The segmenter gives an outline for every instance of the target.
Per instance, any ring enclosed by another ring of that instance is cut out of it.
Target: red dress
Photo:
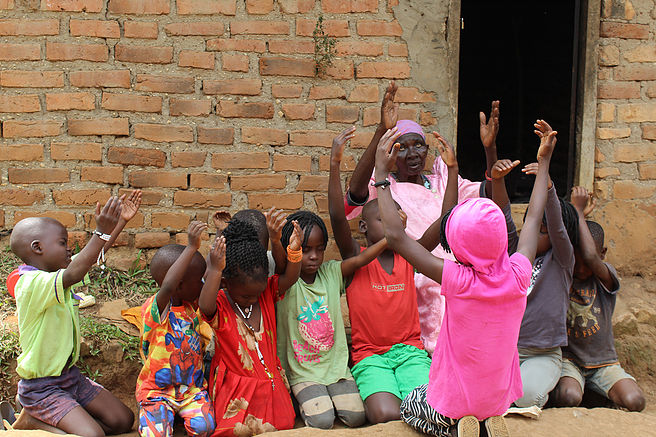
[[[215,354],[211,363],[210,382],[210,395],[213,399],[216,422],[215,436],[248,436],[265,432],[294,428],[295,416],[286,380],[282,375],[276,344],[276,320],[274,303],[277,298],[278,284],[278,274],[268,279],[267,287],[258,300],[261,310],[260,332],[253,333],[236,313],[228,300],[224,291],[220,290],[217,297],[217,311],[213,319],[209,322],[215,332]]]

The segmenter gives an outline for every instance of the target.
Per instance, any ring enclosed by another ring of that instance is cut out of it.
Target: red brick
[[[300,97],[303,89],[302,85],[283,85],[274,84],[272,87],[272,94],[274,98],[295,98]]]
[[[59,20],[55,19],[4,19],[0,21],[0,36],[30,36],[53,35],[59,35]]]
[[[618,81],[651,80],[656,80],[656,65],[652,64],[629,64],[631,65],[620,66],[614,68],[613,78]]]
[[[358,120],[359,116],[359,108],[356,106],[326,106],[326,122],[345,123],[354,123]]]
[[[600,83],[598,86],[598,92],[597,97],[600,99],[627,99],[640,98],[640,84],[636,82],[612,82],[608,83]]]
[[[229,15],[236,15],[236,0],[176,0],[177,8],[177,13],[180,15],[212,15],[216,14]]]
[[[0,0],[0,9],[14,9],[15,3],[14,5],[14,0]]]
[[[189,215],[185,213],[161,212],[151,212],[151,228],[170,228],[180,230],[186,229],[189,225],[190,219]]]
[[[371,107],[369,108],[365,108],[363,114],[363,126],[369,126],[380,123],[380,107]],[[406,107],[398,109],[398,120],[406,119],[411,120],[416,120],[417,116],[417,110],[413,108],[404,108]]]
[[[206,50],[231,51],[264,53],[266,50],[266,42],[261,40],[239,39],[224,39],[220,38],[216,39],[208,40],[206,46]]]
[[[383,54],[383,44],[379,43],[363,41],[338,41],[335,46],[335,51],[338,56],[352,56],[354,55],[375,57]]]
[[[287,179],[285,175],[273,174],[252,174],[250,175],[233,175],[230,179],[230,186],[231,190],[262,191],[267,191],[273,189],[277,189],[277,190],[285,188],[287,183]]]
[[[171,152],[171,163],[172,167],[198,167],[203,166],[206,158],[207,152],[200,152],[184,151],[182,152]]]
[[[38,95],[12,95],[0,94],[0,113],[23,113],[40,112],[41,107]]]
[[[217,36],[221,35],[226,31],[222,22],[179,22],[167,24],[165,28],[167,35],[172,36]]]
[[[198,135],[198,143],[205,144],[215,144],[228,145],[233,143],[234,139],[234,128],[210,128],[199,126],[197,127]]]
[[[170,2],[167,0],[109,0],[108,12],[112,14],[128,14],[151,15],[158,15],[169,14],[170,10]]]
[[[353,61],[345,59],[338,59],[333,61],[332,65],[327,67],[326,70],[325,76],[335,79],[354,79],[354,68]]]
[[[301,53],[309,54],[313,54],[315,49],[313,41],[301,40],[271,40],[268,42],[269,46],[269,52],[272,53],[296,54]]]
[[[9,182],[13,184],[30,184],[53,183],[60,183],[69,182],[70,178],[68,169],[60,168],[8,168],[7,173]]]
[[[314,119],[316,109],[314,104],[282,104],[282,111],[285,117],[289,120],[309,120]]]
[[[292,131],[290,137],[290,145],[295,146],[308,146],[327,147],[331,147],[333,138],[339,133],[326,130],[298,130],[296,131]]]
[[[373,137],[374,133],[373,131],[366,131],[356,130],[355,135],[350,142],[350,148],[354,149],[359,148],[367,148],[370,142]]]
[[[401,43],[397,44],[390,43],[389,45],[388,43],[388,55],[394,57],[408,57],[408,49],[406,44],[405,43]]]
[[[232,197],[230,193],[217,193],[215,192],[209,193],[197,191],[177,191],[174,195],[174,205],[197,208],[211,208],[231,206],[232,204]]]
[[[645,24],[624,23],[612,22],[601,22],[600,27],[600,37],[609,38],[638,39],[644,40],[649,38],[649,25]]]
[[[41,0],[41,10],[52,11],[82,12],[93,13],[101,12],[103,8],[103,0]]]
[[[348,100],[350,102],[379,102],[379,92],[378,85],[373,84],[371,85],[359,85],[354,88],[349,95]]]
[[[145,171],[139,170],[130,173],[129,178],[129,182],[132,187],[140,188],[143,187],[157,187],[180,188],[187,188],[187,177],[186,173],[182,173],[164,170],[149,170]]]
[[[50,61],[65,61],[84,60],[94,62],[106,62],[108,59],[108,47],[104,44],[72,44],[64,43],[46,42],[46,58]]]
[[[135,238],[134,242],[135,248],[155,248],[162,247],[170,243],[170,234],[166,232],[147,232],[145,233],[141,233],[135,234]]]
[[[218,169],[236,169],[257,168],[268,169],[270,158],[268,153],[264,152],[259,152],[251,153],[245,152],[243,153],[216,153],[212,154],[212,167]]]
[[[307,172],[311,171],[312,160],[310,156],[294,155],[285,155],[277,153],[273,155],[273,170],[277,172],[280,171]]]
[[[37,120],[31,121],[22,121],[9,120],[2,122],[3,138],[30,137],[41,137],[56,136],[60,134],[63,123],[59,121],[50,120],[50,121]]]
[[[150,190],[142,190],[142,205],[159,205],[164,197],[164,193],[160,191]],[[125,189],[119,188],[119,196],[125,195],[129,195],[132,191],[132,189]]]
[[[157,39],[158,35],[158,24],[154,22],[124,21],[124,35],[126,38],[149,39]]]
[[[338,37],[348,37],[350,34],[347,20],[323,20],[323,25],[324,31],[327,36]],[[298,18],[296,21],[296,36],[312,36],[316,26],[316,20]]]
[[[115,47],[115,59],[119,61],[137,63],[164,64],[171,63],[173,58],[173,47],[132,46],[119,43]]]
[[[35,203],[43,201],[44,195],[42,191],[13,188],[0,189],[0,204],[4,205],[21,206],[32,205]],[[21,219],[15,219],[15,224]],[[25,218],[26,216],[21,218]]]
[[[151,166],[160,167],[164,167],[166,160],[166,154],[162,151],[154,149],[148,149],[127,147],[111,146],[107,153],[107,158],[108,162],[126,165]]]
[[[10,61],[41,60],[41,49],[40,44],[12,44],[4,43],[0,45],[0,61]]]
[[[155,96],[146,96],[130,94],[121,94],[103,93],[101,107],[106,110],[119,111],[144,112],[155,113],[161,113],[162,109],[162,98]]]
[[[286,145],[288,142],[288,134],[286,130],[267,128],[245,126],[241,128],[241,141],[248,144],[267,145]]]
[[[232,21],[230,24],[230,31],[232,35],[289,35],[290,32],[289,27],[289,23],[285,21],[254,20],[250,21]]]
[[[122,184],[124,180],[123,173],[123,166],[98,166],[94,167],[82,167],[80,179],[83,181],[89,181],[110,184]]]
[[[656,164],[646,164],[640,163],[638,166],[640,178],[641,179],[645,180],[646,179],[656,179]]]
[[[396,93],[395,98],[395,102],[402,103],[416,103],[435,102],[436,100],[433,94],[429,93],[423,93],[418,90],[418,88],[412,87],[399,87]]]
[[[181,67],[188,67],[204,69],[214,69],[215,61],[215,57],[214,53],[207,52],[186,50],[182,50],[179,54],[179,60],[178,65]]]
[[[46,109],[49,111],[85,110],[91,110],[95,109],[95,98],[93,94],[85,92],[79,92],[75,93],[46,93]]]
[[[73,36],[82,36],[104,38],[120,38],[120,32],[119,23],[114,20],[80,20],[71,18],[69,23],[70,35]]]
[[[653,103],[635,103],[618,105],[617,109],[618,121],[623,122],[635,122],[656,121],[656,103]]]
[[[399,78],[409,78],[410,70],[409,64],[406,62],[363,62],[357,66],[357,78],[386,78],[390,79]]]
[[[34,88],[55,88],[64,86],[64,73],[61,71],[31,71],[9,70],[0,71],[0,86],[7,87]]]
[[[326,192],[328,188],[328,176],[310,175],[301,175],[300,179],[296,188],[297,191],[319,191]]]
[[[193,142],[193,130],[191,126],[183,125],[178,126],[152,123],[138,123],[134,125],[134,137],[137,138],[157,142]]]
[[[336,86],[314,86],[310,89],[309,98],[317,100],[322,99],[334,99],[339,98],[341,99],[346,97],[345,91],[342,87]]]
[[[76,222],[76,217],[74,213],[62,211],[16,211],[14,214],[14,224],[18,223],[22,219],[30,217],[49,217],[54,219],[58,221],[67,228],[75,226]]]
[[[69,143],[51,142],[50,155],[53,160],[78,160],[101,161],[102,159],[103,145],[99,143],[83,142],[77,143]]]
[[[631,180],[616,180],[613,186],[613,195],[615,199],[640,199],[652,197],[656,191],[656,186],[652,185],[653,184],[647,185]]]
[[[132,228],[132,229],[139,228],[143,227],[144,223],[144,216],[141,212],[137,212],[133,218],[125,226],[126,230]],[[96,229],[96,224],[94,214],[89,213],[85,213],[83,216],[84,224],[87,229]],[[122,232],[119,236],[117,240],[124,239],[125,243],[121,243],[124,245],[128,245],[126,239],[128,233]],[[142,206],[144,203],[144,196],[142,191]],[[126,193],[128,194],[133,190],[130,190]],[[112,247],[116,246],[117,244],[116,242]]]
[[[363,36],[403,36],[403,30],[397,21],[390,22],[374,20],[362,20],[357,22],[356,28],[358,35]]]
[[[74,71],[69,74],[71,86],[83,88],[85,87],[98,88],[130,88],[130,70],[109,70],[101,71]]]
[[[273,10],[273,0],[246,0],[246,10],[248,14],[258,14],[260,15],[267,14]]]
[[[203,93],[207,95],[221,94],[244,95],[257,95],[261,94],[262,82],[258,79],[247,79],[213,80],[203,80]]]
[[[421,111],[420,114],[419,119],[419,123],[423,126],[430,126],[437,123],[437,119],[434,117],[430,111]]]
[[[323,12],[330,13],[335,13],[342,14],[346,13],[369,12],[378,12],[378,0],[322,0],[321,3]]]
[[[622,144],[615,147],[613,158],[614,162],[635,162],[656,160],[656,143],[645,142],[640,144]]]
[[[656,140],[656,125],[642,125],[642,137],[643,139]]]
[[[231,118],[258,118],[269,119],[273,118],[274,109],[272,103],[268,102],[238,103],[232,101],[222,100],[217,103],[217,114],[222,117]]]
[[[43,144],[13,144],[11,145],[0,145],[0,161],[39,161],[43,160]]]
[[[222,54],[222,68],[224,71],[249,72],[249,59],[247,55],[243,54]]]
[[[227,176],[223,175],[206,173],[197,173],[193,172],[195,173],[191,173],[190,188],[203,188],[222,189],[226,187],[227,180]]]
[[[189,99],[177,99],[171,98],[169,105],[169,114],[172,116],[206,116],[210,114],[212,105],[211,101],[207,99],[203,100]]]
[[[356,165],[356,162],[352,155],[345,155],[340,165],[340,171],[345,172],[350,172],[354,170]],[[319,157],[319,171],[330,171],[330,156],[325,155]]]
[[[193,77],[162,76],[158,75],[142,74],[138,74],[136,80],[135,90],[154,92],[188,94],[194,93],[195,81]]]
[[[127,118],[106,118],[102,119],[96,118],[97,119],[83,120],[68,120],[68,129],[69,135],[75,136],[92,135],[104,135],[125,136],[129,135],[129,123]]]
[[[259,61],[260,74],[264,76],[280,75],[281,76],[290,76],[313,77],[315,76],[315,61],[308,59],[298,59],[279,57],[262,57]]]
[[[282,12],[289,14],[304,13],[309,12],[314,9],[315,0],[278,0],[278,4],[280,5]]]
[[[250,193],[248,196],[248,207],[253,209],[266,210],[270,209],[272,206],[278,209],[295,210],[302,208],[303,204],[303,193],[284,193],[280,194],[266,193]]]

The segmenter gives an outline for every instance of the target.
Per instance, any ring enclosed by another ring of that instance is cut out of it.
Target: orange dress
[[[260,332],[253,333],[236,313],[228,300],[224,291],[220,290],[217,297],[217,312],[210,322],[215,334],[215,354],[211,363],[210,382],[210,394],[214,403],[216,426],[214,436],[248,436],[274,430],[292,429],[294,425],[295,416],[286,379],[282,374],[276,343],[276,320],[274,303],[277,298],[278,284],[278,274],[268,279],[267,287],[258,300],[261,310]]]

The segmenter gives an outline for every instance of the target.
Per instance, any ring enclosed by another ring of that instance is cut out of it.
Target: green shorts
[[[608,398],[608,393],[615,383],[622,379],[630,379],[635,381],[635,378],[630,375],[618,364],[614,364],[590,369],[581,367],[572,361],[565,358],[563,359],[561,374],[561,378],[566,376],[574,379],[580,384],[582,394],[586,385],[593,390],[603,395]]]
[[[426,351],[410,345],[402,344],[396,344],[387,352],[380,355],[374,354],[362,360],[353,367],[351,371],[364,402],[372,394],[380,392],[388,392],[403,400],[409,392],[418,386],[428,383],[431,360]]]

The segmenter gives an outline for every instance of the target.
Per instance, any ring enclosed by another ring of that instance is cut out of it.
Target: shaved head
[[[54,227],[65,230],[64,226],[56,220],[48,217],[29,217],[18,222],[13,229],[10,238],[10,244],[12,252],[18,256],[23,261],[29,264],[29,260],[32,254],[31,243],[36,240],[42,240],[47,233],[52,232]]]
[[[168,270],[183,252],[185,248],[185,246],[178,244],[171,244],[164,246],[157,251],[150,263],[150,273],[154,280],[161,286]],[[189,266],[189,270],[193,270],[195,273],[199,273],[201,277],[205,271],[206,265],[205,260],[199,252],[196,252],[193,257]]]

